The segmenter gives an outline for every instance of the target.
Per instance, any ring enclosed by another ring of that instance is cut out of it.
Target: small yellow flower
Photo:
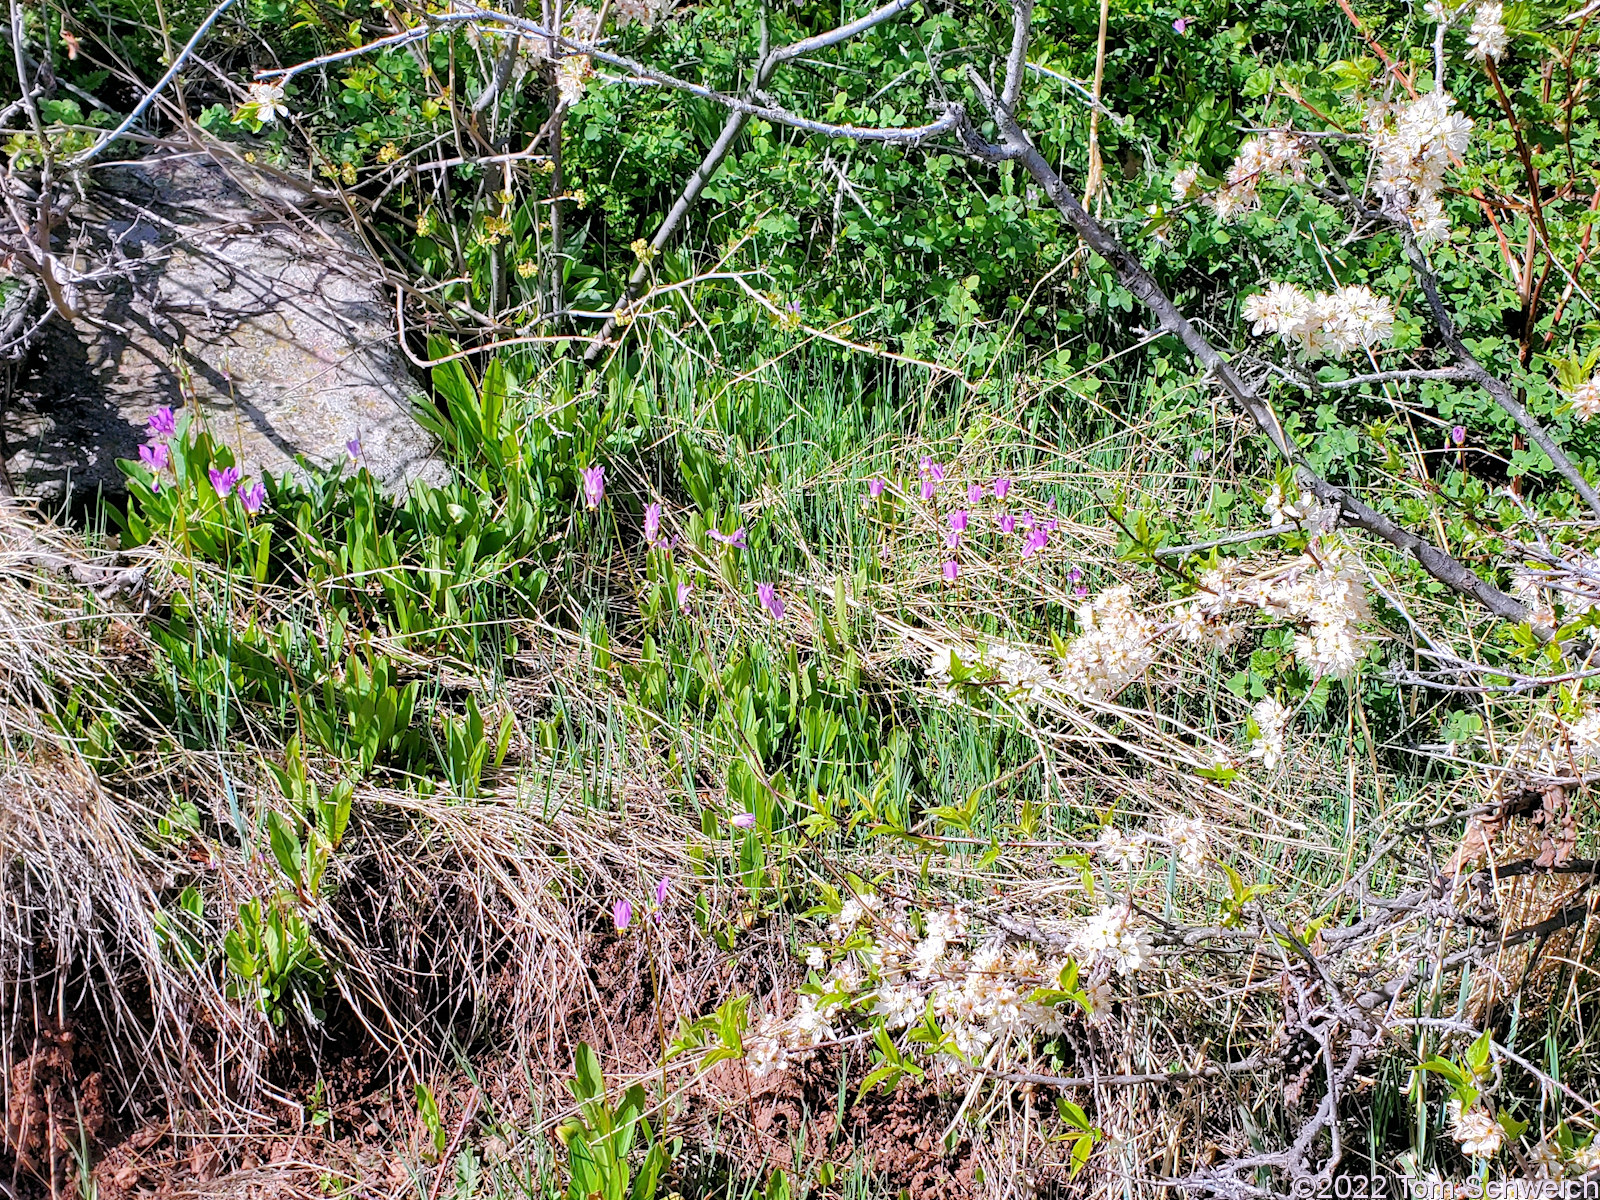
[[[340,170],[340,177],[343,183],[348,186],[353,186],[356,182],[356,171],[354,162],[346,161],[342,166]]]
[[[399,155],[398,147],[392,142],[388,142],[383,145],[378,152],[376,158],[378,163],[385,165],[394,161]]]
[[[429,209],[418,215],[416,223],[416,229],[417,235],[423,237],[430,236],[434,230],[435,220]]]
[[[637,260],[643,263],[650,263],[657,257],[658,251],[645,239],[641,237],[633,242],[630,247]]]
[[[538,269],[537,264],[533,259],[526,259],[517,263],[515,270],[518,276],[522,278],[529,278],[536,274]]]
[[[480,245],[487,246],[497,245],[504,238],[509,236],[512,231],[510,221],[500,216],[487,215],[483,218],[482,227],[475,235],[475,239]]]

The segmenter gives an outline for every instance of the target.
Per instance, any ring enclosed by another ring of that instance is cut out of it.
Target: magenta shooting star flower
[[[757,591],[759,602],[775,621],[783,619],[785,606],[781,597],[777,595],[774,584],[762,582],[757,584]]]
[[[1013,514],[1003,513],[998,516],[997,523],[1002,533],[1009,534],[1015,531],[1016,523],[1016,518]]]
[[[656,903],[661,906],[665,905],[670,890],[671,882],[670,877],[664,877],[658,881],[655,891]]]
[[[966,510],[957,510],[949,515],[949,524],[952,531],[957,532],[964,532],[968,527],[970,513]]]
[[[756,815],[752,812],[744,812],[732,818],[730,823],[735,827],[747,830],[753,828],[756,824]]]
[[[1023,529],[1031,531],[1034,527],[1035,521],[1031,511],[1025,511],[1018,517],[1018,523]]]
[[[1450,434],[1451,442],[1458,447],[1464,444],[1466,433],[1465,426],[1457,425],[1451,428]]]
[[[620,899],[615,902],[612,910],[612,914],[615,927],[618,932],[625,931],[631,923],[633,912],[631,903],[625,899]]]
[[[955,583],[959,574],[959,563],[953,560],[949,560],[944,563],[943,568],[943,573],[945,580],[949,583]]]
[[[138,449],[141,462],[154,473],[166,469],[170,459],[169,447],[164,443],[157,442],[150,444],[141,444]]]
[[[1033,529],[1028,535],[1022,550],[1022,557],[1026,559],[1036,552],[1045,548],[1048,538],[1047,532],[1042,529]]]
[[[924,501],[931,501],[935,493],[937,485],[930,479],[924,479],[921,485],[921,496]]]
[[[364,451],[359,437],[348,440],[345,447],[349,461],[353,464],[358,462],[362,459]]]
[[[933,463],[932,457],[924,454],[919,460],[919,472],[923,475],[927,475],[931,470]]]
[[[978,504],[982,501],[984,490],[981,484],[973,483],[967,487],[967,503],[974,506]]]
[[[580,469],[586,505],[590,509],[597,509],[604,498],[605,482],[605,468],[600,465]]]
[[[1011,487],[1011,479],[1002,477],[996,479],[993,484],[993,494],[997,500],[1004,500]]]
[[[1069,582],[1075,585],[1081,582],[1083,575],[1082,570],[1077,567],[1072,567],[1068,573],[1068,578]]]
[[[933,482],[940,483],[944,481],[945,477],[945,469],[942,464],[935,462],[930,464],[929,469],[929,475]]]
[[[875,500],[883,495],[887,487],[887,480],[880,478],[874,478],[868,481],[868,497]]]
[[[176,421],[173,409],[169,406],[160,406],[148,419],[148,426],[151,436],[155,438],[165,439],[174,436],[176,431]]]
[[[746,537],[746,527],[741,525],[731,534],[724,534],[715,528],[707,529],[707,536],[725,545],[738,549],[748,549]]]
[[[213,466],[208,472],[210,481],[219,499],[225,499],[231,494],[241,478],[241,473],[237,467],[230,467],[220,470]]]
[[[1186,17],[1181,17],[1173,21],[1172,26],[1175,31],[1181,35],[1185,35],[1188,26],[1194,18]]]
[[[652,503],[645,508],[644,517],[644,536],[646,543],[652,546],[657,542],[660,534],[662,509],[660,503]]]
[[[692,586],[686,582],[678,582],[676,589],[676,597],[679,610],[687,613],[689,605],[689,600],[692,590]]]
[[[945,546],[949,549],[953,551],[959,547],[961,535],[959,531],[952,529],[945,534]]]
[[[248,486],[240,488],[238,493],[240,501],[246,513],[254,515],[260,511],[266,497],[266,491],[263,483],[258,481]]]

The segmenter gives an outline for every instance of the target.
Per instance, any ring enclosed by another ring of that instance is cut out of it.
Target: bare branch
[[[128,132],[143,115],[156,98],[176,76],[215,23],[235,4],[238,0],[222,0],[195,30],[189,41],[174,59],[168,69],[152,88],[148,90],[124,120],[90,147],[64,165],[69,169],[76,169],[87,165],[105,149]]]
[[[1433,381],[1462,381],[1470,378],[1469,372],[1460,367],[1433,369],[1404,369],[1354,376],[1342,380],[1326,381],[1312,380],[1313,387],[1325,390],[1341,390],[1370,385],[1379,385],[1390,382]]]
[[[1006,74],[1000,100],[1007,111],[1013,113],[1020,97],[1027,63],[1027,52],[1030,40],[1033,8],[1033,0],[1013,0],[1013,37],[1006,68]]]

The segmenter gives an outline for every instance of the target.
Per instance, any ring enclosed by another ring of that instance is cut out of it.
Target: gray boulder
[[[83,316],[71,326],[55,318],[46,327],[12,396],[2,427],[7,470],[18,494],[81,506],[102,494],[115,500],[126,493],[118,458],[136,459],[149,415],[163,404],[198,414],[216,438],[231,447],[246,476],[294,471],[296,455],[324,467],[345,459],[347,441],[359,439],[366,465],[388,489],[399,492],[419,477],[436,483],[446,474],[433,439],[411,417],[413,398],[423,392],[396,340],[391,308],[379,290],[377,266],[333,219],[311,220],[283,201],[282,190],[271,177],[225,170],[204,153],[140,161],[98,171],[83,215],[91,252],[79,261],[107,263],[106,277],[82,285]]]

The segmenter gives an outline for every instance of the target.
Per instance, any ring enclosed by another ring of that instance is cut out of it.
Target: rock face
[[[100,493],[113,500],[126,493],[118,458],[136,459],[150,413],[162,404],[199,414],[215,438],[231,446],[246,476],[293,471],[296,455],[324,467],[345,458],[347,441],[359,439],[367,467],[392,491],[403,490],[415,477],[436,481],[445,475],[432,439],[411,417],[412,399],[423,391],[396,342],[390,309],[376,286],[377,270],[346,232],[250,194],[204,154],[138,162],[97,171],[88,223],[97,260],[113,263],[114,280],[84,284],[79,322],[50,321],[6,412],[1,449],[16,493],[82,507]]]

